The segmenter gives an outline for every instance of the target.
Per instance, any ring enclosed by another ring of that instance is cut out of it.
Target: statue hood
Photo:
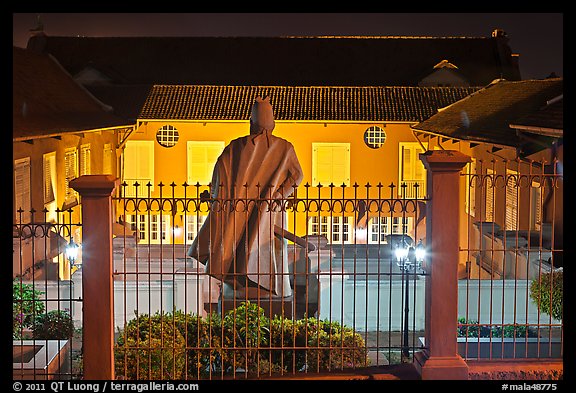
[[[270,103],[270,98],[266,96],[263,100],[261,97],[257,97],[253,105],[251,110],[250,123],[250,135],[259,134],[264,132],[271,133],[275,126],[274,116],[272,107]]]

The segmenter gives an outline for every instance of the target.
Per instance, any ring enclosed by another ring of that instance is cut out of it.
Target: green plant
[[[514,337],[534,337],[538,335],[530,328],[525,325],[517,324],[498,326],[500,325],[481,325],[475,320],[468,320],[462,317],[458,319],[458,337],[473,337],[471,338],[486,337],[498,338],[507,337],[511,338]]]
[[[563,271],[555,271],[557,272],[542,273],[539,279],[537,277],[531,281],[530,290],[530,296],[537,306],[539,310],[549,315],[558,320],[562,320],[563,316]]]
[[[116,374],[131,379],[202,378],[212,375],[229,375],[235,373],[246,373],[250,375],[269,374],[294,370],[322,371],[331,369],[362,366],[367,364],[367,350],[363,338],[352,329],[336,323],[309,318],[294,320],[278,316],[272,319],[265,316],[264,310],[255,303],[243,302],[236,309],[228,311],[224,316],[213,313],[205,317],[179,312],[150,315],[143,314],[128,322],[124,329],[119,331],[115,354]]]
[[[172,314],[164,313],[157,313],[151,316],[142,315],[130,321],[119,337],[115,351],[115,368],[118,375],[123,375],[128,379],[150,379],[157,380],[182,379],[186,362],[185,355],[186,342],[179,329],[175,328],[176,319]]]
[[[223,344],[225,348],[245,348],[245,350],[235,351],[231,360],[228,356],[224,356],[225,360],[232,361],[232,367],[241,367],[245,369],[250,369],[251,365],[256,365],[259,360],[259,347],[268,346],[270,333],[269,324],[269,320],[265,315],[263,309],[256,304],[248,301],[242,303],[236,308],[228,311],[224,316],[222,323],[225,334]]]
[[[43,293],[43,292],[36,290],[32,284],[23,284],[17,278],[13,282],[13,339],[22,339],[22,329],[32,327],[35,318],[43,313],[45,309],[44,302],[39,299]]]
[[[53,310],[43,314],[37,315],[32,326],[33,338],[46,340],[47,339],[61,340],[70,339],[74,333],[74,324],[71,316],[69,312],[65,310]]]
[[[342,326],[337,322],[324,321],[311,317],[293,321],[293,320],[277,317],[271,320],[271,332],[272,348],[294,347],[294,350],[276,349],[272,351],[273,359],[277,364],[295,370],[321,371],[363,366],[368,364],[366,345],[362,337],[351,328]]]

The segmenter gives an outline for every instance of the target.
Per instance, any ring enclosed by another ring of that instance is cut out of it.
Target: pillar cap
[[[111,195],[115,187],[119,186],[119,179],[112,175],[84,175],[71,180],[69,184],[71,188],[79,192],[81,196],[107,196]]]
[[[468,163],[472,161],[470,157],[458,151],[452,150],[429,150],[419,155],[420,160],[424,163],[426,169],[436,172],[446,172],[459,171]]]

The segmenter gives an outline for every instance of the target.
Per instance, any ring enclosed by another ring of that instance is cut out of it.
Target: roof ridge
[[[325,85],[327,86],[317,85],[302,86],[300,85],[231,85],[207,84],[183,84],[176,83],[172,84],[152,84],[152,88],[159,87],[171,87],[175,88],[190,87],[196,87],[231,88],[280,88],[284,89],[293,88],[303,89],[314,88],[320,88],[324,89],[328,88],[337,89],[386,89],[390,88],[395,89],[417,89],[425,90],[429,89],[431,90],[454,89],[478,89],[485,88],[482,86],[413,86],[391,85],[359,86],[350,85],[348,86]]]
[[[148,39],[152,38],[157,39],[212,39],[216,38],[221,39],[252,39],[256,38],[261,39],[490,39],[495,38],[488,36],[436,36],[416,35],[412,36],[408,35],[289,35],[267,36],[239,35],[241,36],[228,35],[224,36],[98,36],[50,35],[46,38],[95,39]]]
[[[412,122],[421,120],[435,113],[436,109],[476,91],[480,87],[376,86],[315,86],[232,86],[210,85],[153,85],[138,117],[140,119],[187,120],[243,121],[249,118],[250,109],[256,94],[274,95],[276,120],[305,121],[358,121],[362,122],[389,121]],[[234,102],[233,108],[228,104]]]

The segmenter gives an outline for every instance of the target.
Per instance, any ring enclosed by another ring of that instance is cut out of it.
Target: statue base
[[[251,303],[256,304],[263,308],[265,315],[269,318],[273,318],[276,316],[283,316],[286,318],[292,318],[294,314],[293,307],[294,309],[294,303],[291,296],[284,298],[263,298],[248,300]],[[246,299],[239,299],[235,298],[233,299],[219,299],[218,306],[219,313],[223,315],[227,312],[239,306],[241,303],[246,301]]]
[[[258,288],[243,288],[235,290],[227,284],[223,282],[222,291],[218,301],[218,311],[222,316],[227,312],[236,308],[243,302],[249,302],[255,304],[263,308],[266,316],[272,318],[275,316],[283,316],[291,319],[294,315],[294,305],[293,296],[280,297],[273,295],[268,291]]]

